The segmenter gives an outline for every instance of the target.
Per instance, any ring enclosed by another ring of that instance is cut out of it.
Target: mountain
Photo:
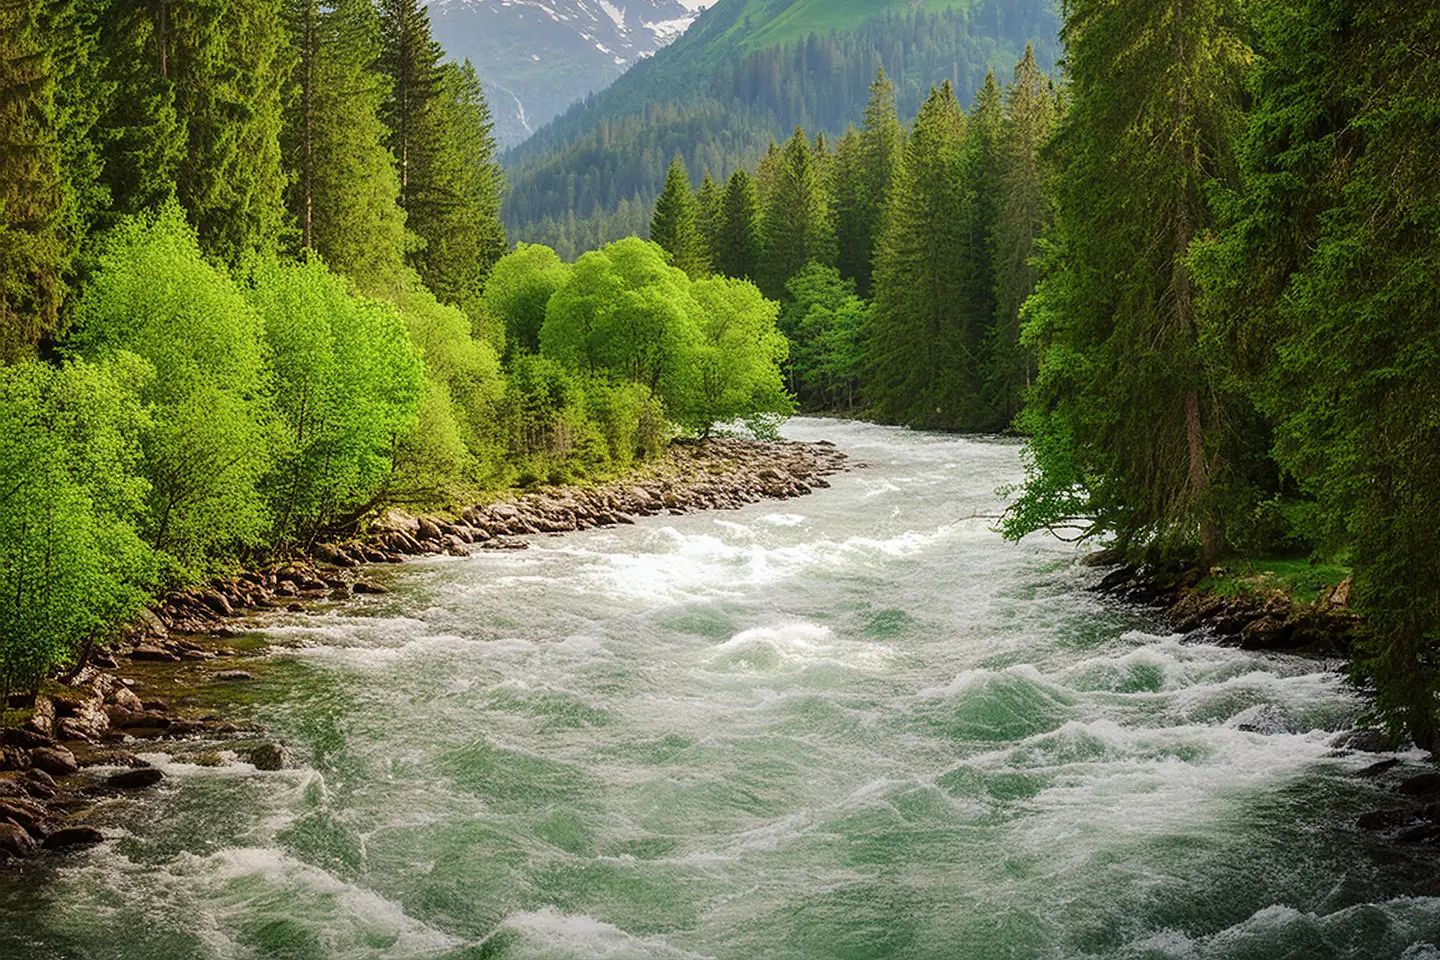
[[[633,232],[643,233],[671,158],[679,153],[697,180],[707,171],[722,179],[739,166],[754,167],[772,140],[785,140],[797,125],[833,136],[860,122],[871,82],[882,66],[894,84],[902,117],[912,116],[932,85],[949,80],[963,101],[969,101],[991,69],[1004,85],[1029,42],[1043,70],[1051,69],[1060,51],[1058,0],[718,0],[673,44],[637,64],[607,89],[577,104],[502,158],[511,184],[504,215],[512,238],[549,244],[566,256]]]
[[[497,137],[504,147],[520,142],[577,100],[610,84],[632,65],[677,39],[714,0],[430,0],[428,7],[434,37],[454,60],[470,59],[484,83],[495,115]]]

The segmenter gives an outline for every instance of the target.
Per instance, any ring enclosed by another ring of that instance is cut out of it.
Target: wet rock
[[[304,612],[305,608],[303,604],[297,602],[288,604],[285,609],[289,612],[296,613],[300,613]]]
[[[1095,588],[1098,592],[1111,592],[1133,580],[1135,576],[1136,570],[1133,566],[1126,565],[1119,568],[1106,575]]]
[[[1356,772],[1355,776],[1361,778],[1372,779],[1378,777],[1399,765],[1401,761],[1397,758],[1390,758],[1370,765]]]
[[[1374,728],[1359,728],[1342,733],[1331,741],[1331,747],[1371,753],[1386,753],[1394,750],[1398,747],[1385,731]]]
[[[1396,828],[1412,821],[1417,818],[1417,810],[1412,807],[1398,807],[1364,813],[1356,819],[1356,824],[1360,829],[1370,831],[1381,831]]]
[[[1286,732],[1285,728],[1280,718],[1268,704],[1258,704],[1245,710],[1226,721],[1225,726],[1237,730],[1270,736]]]
[[[388,589],[382,585],[372,581],[360,580],[353,585],[353,589],[356,594],[367,595],[378,595],[390,593]]]
[[[22,783],[25,790],[33,796],[43,799],[48,799],[54,796],[56,791],[56,783],[49,773],[33,767],[25,773]]]
[[[1396,789],[1403,795],[1423,800],[1435,800],[1440,799],[1440,773],[1425,773],[1403,780]]]
[[[254,675],[247,671],[236,669],[219,671],[215,676],[216,680],[224,682],[234,682],[249,681],[254,679]]]
[[[6,822],[0,822],[0,854],[12,858],[24,858],[32,856],[37,852],[38,846],[35,840],[22,828],[12,823]]]
[[[1088,554],[1080,560],[1081,565],[1088,567],[1102,568],[1120,565],[1124,559],[1120,552],[1112,549],[1102,549]]]
[[[79,768],[75,755],[69,750],[63,747],[43,747],[30,751],[30,765],[34,768],[55,776],[63,776],[76,773]]]
[[[104,834],[96,828],[84,825],[77,825],[59,828],[46,838],[43,847],[48,850],[57,850],[94,845],[104,842],[105,838]]]
[[[318,544],[313,547],[312,552],[317,558],[336,567],[347,568],[352,568],[358,565],[356,560],[344,550],[331,544]]]
[[[134,648],[130,654],[131,659],[150,662],[176,662],[179,658],[169,650],[153,645],[143,644]]]
[[[0,778],[0,798],[14,797],[19,798],[26,798],[31,794],[25,789],[24,780],[12,775]]]
[[[1266,615],[1249,623],[1241,629],[1241,649],[1254,650],[1274,649],[1286,646],[1293,631],[1293,627],[1274,616]]]
[[[1403,830],[1393,838],[1398,843],[1412,844],[1432,842],[1440,838],[1440,825],[1432,823],[1423,823]]]
[[[290,757],[288,752],[282,745],[274,743],[268,743],[252,748],[247,755],[250,763],[260,771],[276,771],[286,768],[290,763]]]
[[[418,531],[414,536],[423,542],[442,541],[444,537],[443,533],[436,523],[427,518],[421,518],[418,522]]]
[[[47,696],[36,696],[31,715],[24,723],[22,729],[47,739],[53,737],[55,729],[56,715],[54,704]]]
[[[111,789],[121,789],[126,790],[141,789],[153,786],[165,779],[163,772],[151,767],[146,767],[115,774],[107,778],[104,782],[104,786]]]
[[[21,798],[0,798],[0,820],[16,824],[31,834],[43,833],[46,814],[45,808],[32,800]]]

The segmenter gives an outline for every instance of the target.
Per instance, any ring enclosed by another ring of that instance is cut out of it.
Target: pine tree
[[[703,249],[704,243],[700,230],[700,212],[683,159],[677,155],[671,164],[667,175],[665,189],[657,200],[650,230],[650,239],[661,246],[667,253],[673,265],[683,270],[692,278],[699,278],[708,271]]]
[[[894,88],[881,68],[872,87],[858,144],[852,185],[846,192],[843,215],[837,224],[837,241],[840,252],[839,266],[843,277],[855,279],[859,296],[870,297],[873,273],[875,249],[881,231],[881,213],[896,170],[905,141],[896,110]]]
[[[829,223],[829,205],[822,174],[810,141],[803,129],[797,128],[792,138],[774,159],[773,171],[768,174],[770,184],[762,199],[761,230],[764,254],[759,270],[761,287],[772,300],[785,297],[787,282],[811,261],[834,264],[834,236]]]
[[[963,156],[965,119],[948,83],[932,92],[916,119],[882,215],[883,227],[876,253],[874,284],[874,310],[869,339],[867,397],[876,414],[885,421],[937,428],[976,428],[986,421],[985,407],[977,390],[979,330],[964,306],[967,280],[966,249],[969,238]]]
[[[431,36],[428,14],[419,0],[379,0],[382,42],[381,71],[390,78],[390,88],[382,110],[382,118],[389,133],[387,145],[391,150],[400,180],[402,206],[413,215],[416,193],[423,179],[416,176],[433,163],[432,157],[438,146],[437,126],[442,84],[439,65],[443,53]]]
[[[377,115],[385,93],[384,79],[374,70],[379,54],[378,21],[369,0],[288,0],[286,18],[297,60],[287,112],[283,144],[289,177],[288,208],[298,231],[299,247],[317,251],[334,270],[353,279],[367,293],[393,295],[403,284],[405,245],[404,215],[398,204],[398,183],[384,139],[385,130]]]
[[[720,274],[734,278],[754,280],[758,270],[761,246],[759,219],[759,202],[754,178],[742,168],[736,171],[728,181],[722,202],[721,222],[717,235],[714,269]]]
[[[999,187],[995,226],[996,315],[990,339],[991,368],[989,394],[998,416],[1005,424],[1011,422],[1020,409],[1023,389],[1034,380],[1034,355],[1020,343],[1020,308],[1035,288],[1036,274],[1030,262],[1036,253],[1036,242],[1050,223],[1050,204],[1039,153],[1050,135],[1058,107],[1047,77],[1038,69],[1032,47],[1027,45],[1025,56],[1017,66],[1012,84],[1007,88],[1003,133],[1000,143]]]
[[[996,316],[996,278],[994,259],[997,200],[1000,189],[1000,154],[1004,115],[1002,97],[992,72],[987,74],[967,123],[962,149],[961,174],[967,194],[965,209],[967,235],[963,249],[964,285],[962,308],[966,313],[965,352],[971,359],[970,375],[974,378],[964,390],[986,396],[986,381],[994,378],[990,348]],[[1006,419],[995,420],[993,411],[985,427],[1000,428],[1006,425]]]
[[[1032,527],[1079,518],[1092,529],[1114,531],[1124,548],[1147,543],[1172,552],[1199,546],[1205,558],[1220,556],[1227,543],[1219,505],[1239,468],[1224,429],[1227,402],[1200,350],[1195,289],[1188,258],[1192,242],[1213,223],[1206,199],[1207,186],[1231,178],[1230,142],[1239,117],[1241,71],[1249,55],[1236,31],[1242,25],[1240,0],[1167,0],[1123,9],[1105,0],[1075,0],[1068,8],[1065,36],[1072,98],[1056,144],[1064,163],[1058,178],[1055,252],[1033,302],[1027,336],[1041,351],[1040,372],[1024,417],[1025,426],[1036,434],[1036,469],[1020,509]]]
[[[696,195],[700,231],[702,242],[702,248],[706,263],[713,269],[717,259],[719,236],[723,221],[723,190],[713,178],[707,168],[700,188]]]
[[[56,330],[72,252],[65,233],[66,196],[56,94],[58,70],[50,43],[49,19],[40,5],[25,3],[0,3],[0,129],[6,142],[0,154],[0,355],[9,360],[24,355],[43,336]]]

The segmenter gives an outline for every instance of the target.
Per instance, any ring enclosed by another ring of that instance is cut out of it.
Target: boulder
[[[176,662],[179,658],[168,650],[157,646],[142,644],[134,648],[130,654],[131,659],[135,660],[153,662]]]
[[[144,710],[144,704],[138,696],[127,687],[122,685],[113,691],[110,698],[113,704],[131,712],[140,712]]]
[[[418,521],[418,530],[415,535],[419,540],[427,542],[438,542],[444,540],[444,533],[435,522],[427,518],[423,518]]]
[[[288,752],[282,745],[274,743],[266,743],[253,748],[247,754],[249,761],[257,770],[268,771],[275,771],[283,769],[290,765],[290,757]]]
[[[1265,615],[1245,625],[1240,632],[1241,639],[1240,643],[1241,649],[1254,650],[1274,649],[1286,646],[1293,632],[1293,626],[1272,615]]]
[[[77,772],[79,768],[75,755],[69,750],[63,747],[43,747],[30,751],[30,765],[34,768],[55,776],[71,775]]]
[[[215,676],[216,681],[231,682],[248,681],[254,679],[254,675],[247,671],[236,669],[219,671]]]
[[[0,821],[7,821],[15,824],[32,834],[42,833],[46,812],[45,808],[31,800],[23,798],[0,798]]]
[[[25,788],[25,781],[11,774],[0,778],[0,798],[27,798],[30,794]]]
[[[354,593],[359,594],[379,595],[388,593],[389,589],[382,585],[371,581],[361,580],[354,583],[353,587]]]
[[[25,773],[22,783],[23,787],[30,795],[44,799],[48,799],[54,796],[56,791],[56,783],[49,773],[33,767]]]
[[[1340,734],[1331,741],[1331,746],[1340,749],[1347,749],[1370,753],[1384,753],[1393,751],[1398,747],[1384,730],[1373,728],[1358,728]]]
[[[53,737],[55,729],[56,713],[53,702],[46,696],[36,696],[31,716],[24,722],[23,729],[42,737],[47,738]]]
[[[105,838],[104,834],[96,828],[84,825],[77,825],[59,828],[46,838],[43,847],[48,850],[55,850],[94,845],[104,842]]]
[[[342,549],[334,545],[321,543],[314,546],[311,551],[317,558],[336,567],[351,568],[358,565],[355,559]]]
[[[16,858],[24,858],[34,855],[38,848],[36,841],[22,828],[12,823],[6,822],[0,822],[0,855]]]
[[[225,595],[214,589],[210,589],[202,592],[199,597],[200,601],[211,611],[217,615],[225,617],[232,617],[236,614],[231,604]]]
[[[1435,800],[1440,799],[1440,773],[1424,773],[1407,779],[1399,784],[1397,789],[1401,794],[1423,800]]]
[[[161,782],[164,778],[163,772],[155,768],[147,767],[127,771],[109,776],[104,783],[105,787],[115,789],[140,789],[149,787]]]

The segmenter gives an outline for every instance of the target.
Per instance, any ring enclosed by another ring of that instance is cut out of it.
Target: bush
[[[564,285],[571,270],[549,247],[520,243],[516,249],[497,262],[485,283],[484,304],[487,314],[503,326],[507,354],[538,351],[540,334],[550,297]]]

